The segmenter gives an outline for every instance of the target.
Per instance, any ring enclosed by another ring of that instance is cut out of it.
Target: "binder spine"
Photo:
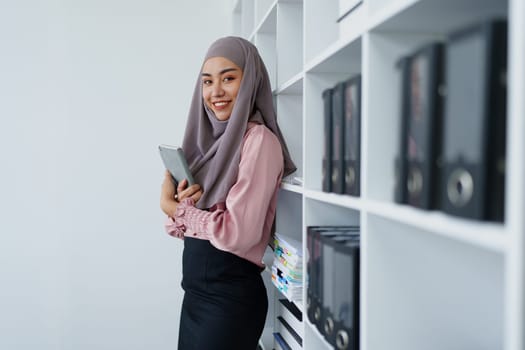
[[[344,192],[349,195],[360,196],[361,152],[361,76],[359,75],[347,80],[344,84],[344,149]]]
[[[440,92],[443,84],[442,71],[442,44],[438,43],[427,44],[408,58],[410,72],[407,93],[409,97],[408,106],[406,142],[407,176],[405,188],[407,203],[413,206],[425,209],[432,209],[437,208],[438,204],[437,196],[439,191],[435,190],[439,187],[439,162],[441,147],[442,113],[442,96]]]
[[[333,88],[332,99],[332,177],[332,192],[340,194],[344,194],[344,180],[345,176],[344,171],[344,147],[345,143],[344,138],[345,135],[344,130],[345,125],[344,114],[344,83],[339,83]]]
[[[324,109],[324,147],[322,165],[322,190],[325,192],[332,192],[332,123],[332,89],[325,89],[322,94]]]
[[[504,221],[504,202],[506,102],[506,89],[505,78],[507,54],[506,45],[507,22],[503,20],[489,20],[454,33],[449,38],[446,51],[447,61],[446,65],[447,96],[445,105],[443,150],[444,158],[444,168],[441,189],[442,196],[441,207],[444,212],[458,216],[481,220]],[[470,136],[466,139],[457,130],[464,132],[468,127]],[[478,57],[474,62],[470,59],[474,56]],[[464,73],[460,79],[457,72]],[[465,91],[469,93],[468,97],[464,98]]]
[[[397,66],[400,72],[401,92],[400,96],[401,100],[399,112],[399,122],[400,126],[399,133],[398,152],[394,162],[394,201],[397,203],[403,204],[407,202],[406,195],[406,178],[407,164],[406,156],[407,123],[409,108],[409,60],[407,57],[403,57],[398,61]]]
[[[486,216],[488,220],[499,221],[504,221],[506,157],[506,119],[507,110],[506,106],[507,92],[507,28],[506,23],[501,20],[490,25],[491,37],[490,41],[492,45],[488,49],[488,55],[492,54],[492,61],[489,81],[492,91],[488,94],[492,97],[486,101],[493,101],[487,108],[489,115],[489,133],[488,137],[493,137],[488,144],[487,156],[489,160],[487,172],[487,195]]]

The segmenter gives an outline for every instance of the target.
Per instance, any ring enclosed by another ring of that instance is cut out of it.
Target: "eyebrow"
[[[219,75],[221,75],[231,71],[236,71],[239,69],[235,68],[226,68],[222,70],[219,73]],[[204,73],[206,72],[202,73],[202,76],[210,77],[213,76],[209,73]]]

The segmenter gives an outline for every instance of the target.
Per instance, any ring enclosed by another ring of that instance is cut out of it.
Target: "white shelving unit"
[[[298,169],[295,175],[303,178],[303,186],[283,183],[279,195],[277,222],[277,232],[302,241],[305,252],[306,227],[310,225],[360,224],[362,237],[361,260],[360,350],[415,350],[452,349],[525,350],[525,157],[525,0],[366,0],[338,23],[338,0],[237,0],[233,3],[234,34],[247,38],[257,46],[269,70],[280,125]],[[425,211],[395,203],[393,199],[394,171],[393,162],[399,139],[399,76],[394,64],[398,58],[430,40],[443,39],[450,32],[491,16],[506,17],[509,23],[507,137],[506,212],[504,224],[473,221],[450,216],[437,211]],[[321,192],[323,139],[323,103],[320,95],[323,90],[358,73],[362,74],[361,194],[359,198]],[[303,314],[303,349],[312,350],[331,348]],[[271,298],[283,297],[269,286]],[[271,316],[268,321],[269,332],[273,328]]]

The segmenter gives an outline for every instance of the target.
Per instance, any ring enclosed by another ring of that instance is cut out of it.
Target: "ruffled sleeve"
[[[207,211],[196,208],[191,198],[186,198],[179,204],[170,224],[166,226],[167,232],[177,237],[188,236],[208,240],[217,248],[242,256],[254,246],[261,243],[264,232],[270,230],[266,221],[269,210],[276,210],[270,205],[280,183],[283,171],[283,160],[281,146],[276,136],[262,124],[250,129],[246,134],[241,155],[237,180],[229,192],[225,203],[219,203],[214,211]]]

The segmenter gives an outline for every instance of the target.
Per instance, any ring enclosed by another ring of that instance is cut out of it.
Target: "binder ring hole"
[[[353,167],[349,167],[348,169],[347,167],[346,178],[346,183],[351,186],[353,186],[355,183],[356,177],[355,173],[355,169]]]
[[[340,330],[337,332],[336,339],[336,345],[338,350],[343,350],[348,349],[349,341],[349,337],[348,333],[344,330]]]
[[[334,323],[331,317],[328,317],[325,322],[324,327],[325,332],[327,335],[331,335],[334,330]]]
[[[474,188],[474,184],[473,179],[470,173],[464,169],[460,168],[453,171],[449,177],[447,185],[447,194],[450,201],[453,205],[457,207],[461,207],[467,204],[471,199],[473,194]]]
[[[407,183],[407,188],[410,194],[414,195],[418,194],[422,191],[423,185],[423,177],[421,172],[420,169],[416,168],[411,168],[408,176]]]
[[[319,321],[321,317],[321,311],[319,307],[316,307],[314,313],[314,319],[317,321]]]

